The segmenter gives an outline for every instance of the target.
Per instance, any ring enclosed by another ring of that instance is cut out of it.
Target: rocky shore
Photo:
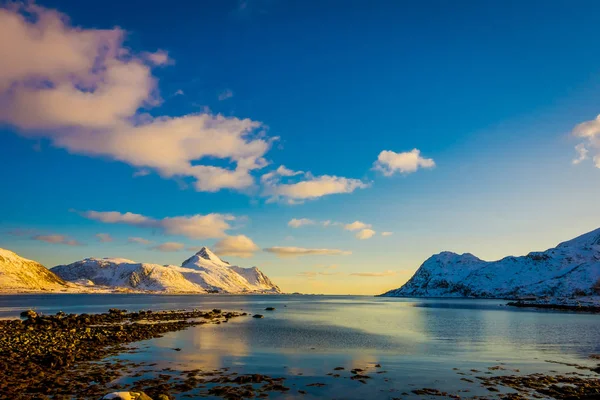
[[[210,311],[144,311],[128,313],[124,310],[112,309],[102,314],[69,314],[59,313],[50,316],[40,315],[31,310],[22,313],[22,320],[0,320],[0,367],[2,378],[0,382],[0,399],[90,398],[98,399],[107,393],[107,385],[120,376],[127,366],[120,363],[96,362],[108,356],[128,351],[127,344],[160,336],[166,333],[208,323],[217,324],[226,322],[230,319],[248,315],[240,312],[223,312],[217,309]],[[157,397],[170,398],[168,393],[151,393]],[[118,385],[111,385],[110,390],[119,389]]]
[[[551,310],[564,311],[570,311],[592,313],[600,313],[600,296],[589,296],[587,297],[558,299],[522,300],[518,300],[507,303],[507,306],[522,308],[530,308]]]

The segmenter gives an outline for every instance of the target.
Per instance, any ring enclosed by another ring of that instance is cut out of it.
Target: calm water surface
[[[463,390],[462,397],[491,394],[477,383],[471,384],[460,379],[485,374],[513,374],[567,372],[574,368],[548,361],[595,365],[588,355],[600,352],[600,315],[516,309],[505,307],[502,300],[393,299],[356,296],[237,296],[215,295],[181,296],[123,295],[23,295],[19,296],[0,296],[0,318],[18,317],[20,311],[30,308],[43,312],[89,313],[104,312],[112,306],[133,311],[143,309],[207,309],[218,308],[265,314],[265,319],[237,318],[227,324],[199,326],[134,345],[140,352],[119,356],[124,359],[139,362],[150,362],[177,370],[193,369],[212,370],[226,367],[238,373],[258,373],[287,378],[285,385],[308,391],[307,395],[299,395],[296,390],[272,398],[329,398],[348,399],[412,397],[400,394],[417,388],[432,387],[451,392]],[[372,378],[367,385],[350,379],[347,371],[339,379],[328,375],[337,366],[366,369]],[[489,372],[488,368],[499,365],[507,370]],[[315,382],[326,383],[324,387],[305,387]],[[277,308],[274,312],[263,311],[269,305]]]

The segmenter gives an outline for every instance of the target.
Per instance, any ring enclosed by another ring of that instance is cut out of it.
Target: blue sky
[[[3,189],[0,211],[0,245],[50,266],[89,257],[122,257],[147,262],[179,264],[199,245],[220,248],[224,258],[244,266],[257,265],[286,291],[375,294],[401,285],[429,255],[442,251],[470,252],[487,260],[544,249],[599,226],[595,205],[600,191],[596,155],[600,153],[599,103],[600,55],[595,50],[597,2],[529,1],[323,2],[231,1],[195,2],[182,7],[165,7],[163,2],[112,2],[40,1],[35,8],[7,6],[0,15],[14,42],[0,45],[4,73],[0,73],[0,177]],[[329,254],[298,255],[299,249],[327,249]],[[295,228],[287,223],[304,217],[314,223]],[[390,152],[384,163],[375,163],[382,152]],[[361,229],[350,230],[353,221],[365,223]],[[101,242],[98,233],[110,235],[111,241]],[[129,242],[132,237],[145,239],[149,244]],[[125,216],[127,212],[138,214],[135,221]]]

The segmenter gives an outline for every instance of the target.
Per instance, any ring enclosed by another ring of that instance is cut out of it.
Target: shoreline
[[[542,303],[524,302],[514,301],[506,304],[507,306],[519,308],[530,308],[544,310],[566,311],[597,314],[600,313],[600,306],[591,305],[593,306],[583,305],[575,305],[555,303]]]
[[[153,369],[156,363],[126,361],[113,357],[138,351],[129,345],[199,325],[227,323],[231,318],[250,317],[247,313],[223,311],[217,308],[210,311],[188,310],[126,312],[118,309],[110,309],[108,313],[39,315],[32,309],[22,314],[23,320],[0,320],[0,367],[4,371],[0,386],[0,399],[65,399],[70,398],[97,399],[114,392],[144,392],[153,400],[172,400],[175,394],[183,398],[211,396],[228,399],[265,398],[284,394],[301,397],[329,384],[327,379],[345,380],[344,387],[355,384],[370,385],[377,391],[377,378],[386,376],[385,365],[375,364],[349,368],[339,367],[301,388],[285,382],[293,377],[273,377],[257,373],[232,372],[228,366],[215,370],[176,370],[169,368]],[[597,368],[555,361],[547,361],[575,368],[569,373],[536,373],[523,375],[498,360],[499,364],[478,370],[452,368],[465,384],[462,388],[444,391],[444,388],[418,387],[397,388],[399,399],[408,396],[434,396],[444,398],[468,398],[469,389],[476,385],[488,392],[490,396],[478,396],[477,399],[523,399],[530,395],[549,396],[556,399],[593,398],[600,392],[600,363]],[[118,380],[140,378],[127,384]],[[254,314],[258,321],[263,316]],[[597,354],[592,358],[600,360]]]

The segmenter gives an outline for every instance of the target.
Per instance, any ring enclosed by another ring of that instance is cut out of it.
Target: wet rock
[[[138,392],[128,391],[126,392],[115,392],[105,395],[101,400],[153,400],[143,392]]]
[[[263,318],[264,318],[264,315],[259,314],[255,314],[251,317],[256,318],[260,318],[258,319]]]
[[[20,316],[23,318],[32,319],[34,319],[38,317],[38,314],[34,311],[32,310],[29,310],[21,312]]]
[[[274,311],[277,309],[273,307],[268,307],[264,309],[266,310],[264,311]]]

